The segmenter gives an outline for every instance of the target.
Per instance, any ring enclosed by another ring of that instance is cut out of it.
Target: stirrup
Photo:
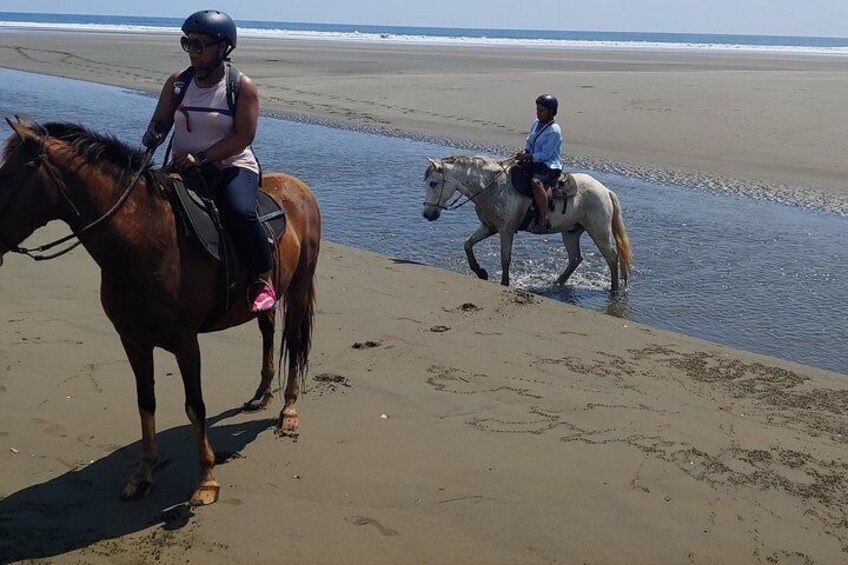
[[[263,281],[259,281],[257,284],[259,289],[252,302],[251,311],[255,313],[271,309],[275,307],[277,299],[274,287]]]

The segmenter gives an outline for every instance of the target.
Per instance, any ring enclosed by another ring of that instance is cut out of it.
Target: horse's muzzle
[[[434,221],[439,218],[441,213],[440,209],[434,206],[425,206],[422,211],[423,217],[430,221]]]

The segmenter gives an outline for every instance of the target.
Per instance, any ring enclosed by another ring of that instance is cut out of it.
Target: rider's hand
[[[179,155],[175,156],[171,163],[171,167],[180,170],[184,170],[199,166],[201,164],[198,160],[193,154],[189,153]]]
[[[142,143],[145,147],[150,148],[156,148],[163,142],[164,136],[154,128],[150,126],[147,130],[143,136]]]

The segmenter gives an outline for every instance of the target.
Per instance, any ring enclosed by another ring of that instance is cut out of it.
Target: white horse
[[[457,155],[440,160],[428,159],[430,164],[425,174],[425,199],[422,214],[429,222],[438,219],[442,210],[454,209],[468,202],[475,203],[480,225],[465,241],[464,247],[471,270],[481,279],[488,279],[488,272],[480,266],[473,253],[473,245],[497,233],[500,237],[502,273],[501,284],[508,287],[512,248],[515,235],[525,221],[533,199],[518,192],[512,187],[506,166],[499,161],[485,157]],[[611,276],[611,291],[618,291],[620,278],[627,284],[632,254],[617,195],[589,174],[570,174],[576,184],[576,194],[567,198],[567,206],[563,213],[563,199],[557,199],[555,209],[550,214],[551,227],[548,233],[561,233],[568,255],[568,266],[556,281],[557,285],[564,284],[582,260],[579,242],[582,232],[587,231],[608,263]],[[457,191],[467,198],[466,202],[449,204],[450,200]]]

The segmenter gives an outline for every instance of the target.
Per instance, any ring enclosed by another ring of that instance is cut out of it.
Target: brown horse
[[[193,237],[187,235],[160,183],[162,174],[149,168],[149,155],[134,150],[114,138],[100,135],[74,124],[59,123],[38,125],[20,121],[11,125],[15,133],[7,140],[0,169],[0,265],[3,254],[10,251],[35,255],[18,244],[47,222],[56,219],[67,223],[102,270],[101,303],[119,335],[135,376],[142,429],[143,458],[122,493],[124,499],[144,498],[151,490],[158,451],[155,434],[155,407],[153,349],[159,347],[175,354],[184,384],[186,412],[194,428],[199,449],[200,479],[190,501],[194,504],[210,504],[218,499],[219,485],[212,472],[216,457],[207,438],[206,412],[201,390],[201,369],[198,332],[223,330],[257,317],[262,336],[263,358],[259,388],[245,407],[261,409],[272,399],[274,310],[257,315],[250,312],[245,292],[209,330],[200,330],[224,292],[226,275],[220,265],[208,256]],[[314,277],[319,249],[321,224],[317,203],[306,185],[292,176],[275,173],[263,176],[263,189],[286,210],[288,226],[275,251],[277,294],[283,297],[284,323],[280,360],[288,355],[288,373],[279,425],[287,433],[298,427],[296,402],[309,355],[315,296]]]

